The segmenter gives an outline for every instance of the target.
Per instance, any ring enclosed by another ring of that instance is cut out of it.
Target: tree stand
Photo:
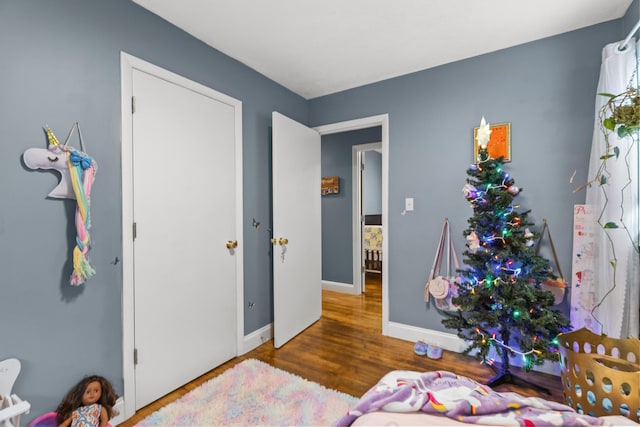
[[[486,385],[490,387],[498,386],[504,384],[511,384],[533,388],[538,391],[546,393],[548,395],[552,395],[551,391],[547,388],[531,382],[520,377],[510,372],[510,365],[508,345],[509,339],[509,330],[501,330],[501,336],[504,344],[502,354],[502,363],[499,370],[492,366],[492,367],[497,374],[491,379],[489,381]]]

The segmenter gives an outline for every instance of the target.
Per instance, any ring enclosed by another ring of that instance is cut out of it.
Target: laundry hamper
[[[559,335],[559,350],[561,357],[561,377],[566,403],[578,412],[594,416],[619,415],[627,417],[636,422],[640,422],[640,342],[639,338],[616,339],[598,335],[585,328]]]

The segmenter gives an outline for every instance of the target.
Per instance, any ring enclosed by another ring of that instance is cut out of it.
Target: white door
[[[364,205],[365,194],[364,191],[364,179],[365,159],[365,151],[356,151],[357,157],[357,176],[358,174],[356,194],[353,196],[357,198],[357,210],[355,214],[357,217],[358,230],[356,235],[358,241],[353,243],[358,249],[359,265],[360,293],[364,293],[366,290],[366,277],[364,241],[364,228],[365,224]],[[357,146],[352,149],[357,150]]]
[[[134,306],[136,364],[135,369],[135,405],[138,409],[237,355],[236,326],[237,318],[235,249],[227,249],[227,242],[236,240],[236,213],[234,107],[210,96],[135,69],[133,73],[133,90],[135,110],[133,114],[133,216],[135,224],[134,249]]]
[[[274,346],[278,348],[319,319],[322,311],[321,208],[320,186],[321,180],[320,136],[318,132],[288,118],[274,111],[272,118],[273,227],[274,301]]]

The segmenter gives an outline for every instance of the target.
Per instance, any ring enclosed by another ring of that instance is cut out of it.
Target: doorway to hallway
[[[323,207],[323,289],[332,289],[344,293],[361,294],[363,281],[362,260],[362,218],[352,213],[358,211],[356,199],[352,195],[352,190],[349,190],[350,205],[348,209],[351,213],[352,223],[335,235],[342,241],[347,237],[346,244],[340,244],[334,239],[326,239],[324,232],[325,227]],[[382,157],[382,172],[381,181],[382,227],[388,229],[388,164],[389,142],[389,118],[387,113],[377,116],[373,116],[315,127],[321,136],[374,128],[378,129],[378,139],[369,139],[368,141],[380,141],[380,146]],[[351,249],[351,269],[347,266],[342,274],[345,279],[328,283],[324,275],[327,270],[325,263],[327,254],[332,256],[339,252],[340,256],[336,258],[337,262],[341,262],[349,257],[348,253],[344,253],[344,245]],[[387,335],[389,327],[388,314],[388,269],[384,268],[381,275],[381,327],[383,335]],[[383,240],[383,253],[387,252],[389,238]],[[347,171],[342,176],[352,174],[354,169],[347,164]],[[350,176],[352,182],[357,181],[356,177]],[[352,145],[357,144],[351,144],[346,147],[350,150]]]

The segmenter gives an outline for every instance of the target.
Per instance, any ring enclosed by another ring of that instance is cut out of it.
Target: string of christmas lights
[[[476,333],[482,337],[482,343],[491,342],[498,345],[503,348],[517,355],[523,356],[527,356],[533,354],[541,355],[543,351],[533,349],[526,351],[522,351],[520,350],[505,344],[504,342],[496,338],[495,332],[491,337],[487,337],[476,327]],[[550,342],[554,345],[558,345],[558,341],[557,337]],[[537,341],[537,337],[534,337],[534,341]]]

